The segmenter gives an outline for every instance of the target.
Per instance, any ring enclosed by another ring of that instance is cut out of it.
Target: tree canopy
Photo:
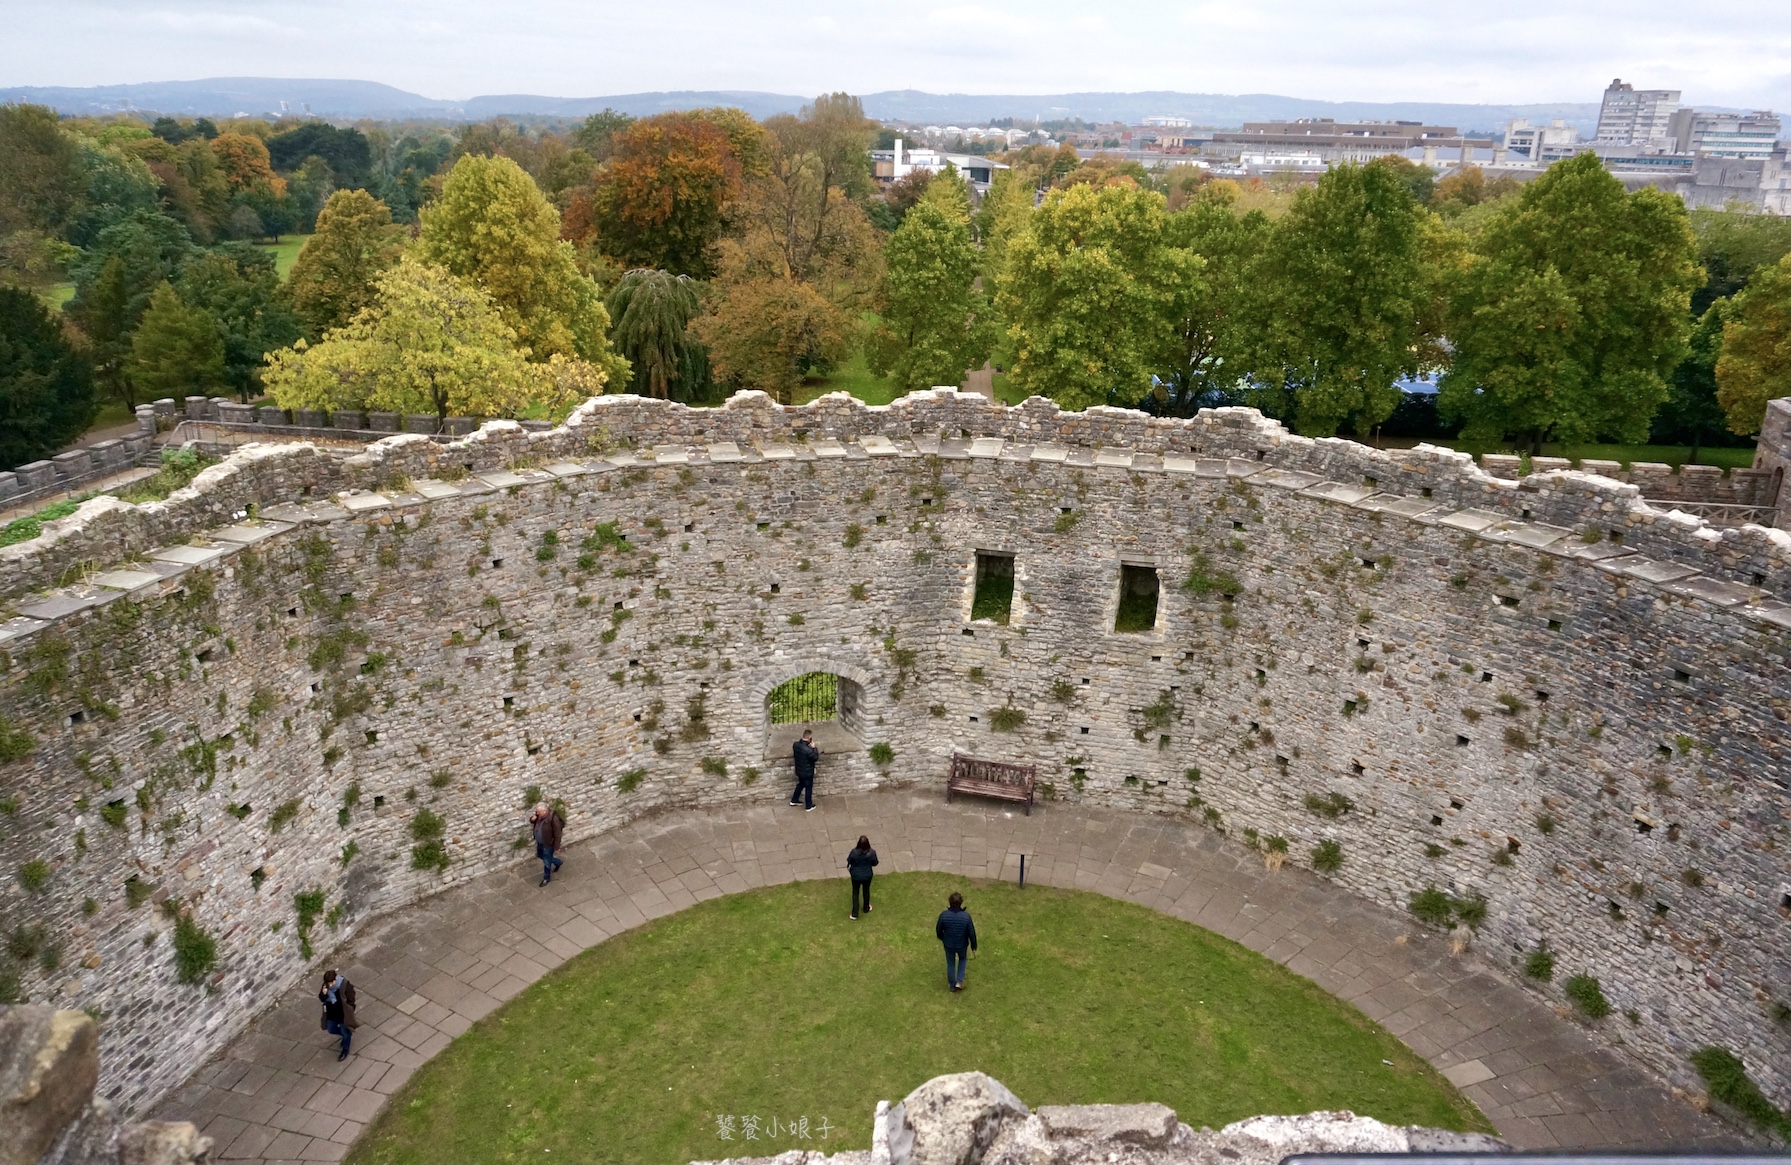
[[[154,290],[142,318],[131,339],[129,375],[133,384],[153,398],[211,394],[226,385],[226,354],[216,323],[203,311],[184,302],[171,284],[164,282]]]
[[[637,269],[626,273],[607,297],[606,308],[612,320],[611,341],[633,369],[631,382],[624,387],[641,395],[690,401],[704,390],[708,377],[707,353],[686,330],[702,308],[698,282],[690,277],[661,270]]]
[[[975,285],[980,263],[970,237],[965,203],[960,218],[957,199],[924,199],[910,210],[885,247],[886,272],[880,325],[870,340],[870,369],[879,376],[891,376],[902,393],[934,386],[960,384],[967,369],[978,367],[987,359],[993,339],[993,323],[987,299]]]
[[[83,431],[95,412],[91,364],[66,338],[61,324],[38,297],[26,289],[0,286],[0,468],[9,469],[52,454]]]
[[[1719,400],[1727,416],[1730,429],[1739,434],[1757,434],[1762,426],[1767,400],[1791,394],[1791,254],[1771,266],[1756,271],[1745,289],[1734,296],[1722,326],[1721,355],[1715,366]]]
[[[1629,195],[1590,153],[1557,164],[1499,207],[1482,231],[1473,255],[1450,289],[1449,332],[1455,351],[1438,398],[1443,413],[1465,420],[1464,437],[1497,440],[1516,435],[1535,451],[1544,440],[1645,439],[1649,422],[1668,394],[1666,379],[1685,351],[1691,293],[1703,280],[1683,202],[1650,187]]]
[[[559,239],[559,216],[530,177],[507,157],[463,156],[447,177],[440,200],[423,212],[421,230],[413,250],[419,262],[437,265],[482,290],[535,361],[543,363],[555,355],[597,364],[614,383],[625,381],[626,365],[613,356],[607,337],[609,323],[596,285],[578,269],[571,246]]]
[[[407,256],[380,277],[375,304],[317,344],[272,352],[263,378],[273,399],[284,408],[349,408],[438,415],[512,416],[533,406],[559,411],[578,396],[601,391],[605,370],[561,355],[543,364],[525,359],[515,332],[494,300],[477,286],[440,267]]]
[[[343,190],[333,193],[317,217],[316,231],[302,248],[287,279],[287,291],[294,308],[311,338],[320,338],[329,330],[343,325],[373,301],[377,278],[397,260],[402,248],[388,208],[364,190]]]

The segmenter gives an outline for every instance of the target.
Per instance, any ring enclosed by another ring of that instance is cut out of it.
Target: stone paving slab
[[[336,1040],[319,1031],[309,974],[161,1105],[155,1118],[192,1120],[217,1143],[217,1160],[230,1162],[337,1161],[412,1073],[473,1023],[577,953],[619,932],[722,893],[819,877],[844,877],[843,858],[861,832],[874,837],[887,871],[928,870],[982,877],[1012,876],[1026,853],[1029,882],[1090,889],[1158,909],[1256,949],[1357,1006],[1433,1063],[1520,1149],[1740,1147],[1737,1137],[1477,957],[1449,957],[1443,937],[1422,931],[1407,918],[1293,866],[1270,873],[1255,854],[1189,822],[1086,807],[1036,806],[1031,816],[969,798],[949,804],[931,790],[898,789],[819,799],[813,815],[775,805],[669,812],[572,845],[562,874],[545,889],[531,861],[489,874],[378,920],[318,966],[335,962],[358,984],[362,1024],[347,1062],[335,1061]]]

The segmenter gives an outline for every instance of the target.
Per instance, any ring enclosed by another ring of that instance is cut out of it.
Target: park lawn
[[[1354,1008],[1252,951],[1169,916],[1093,894],[921,873],[878,876],[875,912],[850,922],[845,878],[797,883],[716,899],[618,936],[576,957],[476,1024],[415,1073],[348,1152],[349,1162],[629,1162],[641,1165],[808,1149],[867,1148],[876,1100],[897,1099],[937,1074],[982,1069],[1032,1105],[1163,1101],[1192,1126],[1217,1126],[1253,1115],[1345,1108],[1392,1123],[1488,1130],[1488,1121],[1425,1062]],[[948,992],[932,923],[951,889],[965,891],[982,940],[961,995]],[[781,1129],[807,1118],[812,1138],[768,1135],[773,1117]],[[740,1120],[759,1117],[761,1139],[742,1144]],[[733,1117],[734,1139],[719,1137],[723,1117]]]
[[[281,236],[278,242],[257,244],[272,252],[275,259],[277,273],[280,279],[284,280],[290,272],[301,249],[311,236],[292,234]]]
[[[898,391],[898,387],[890,378],[877,376],[870,371],[864,352],[859,351],[824,377],[812,377],[805,380],[793,393],[794,404],[806,404],[824,394],[845,391],[868,405],[887,405],[903,394]]]

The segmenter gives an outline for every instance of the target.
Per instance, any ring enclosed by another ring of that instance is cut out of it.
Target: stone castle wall
[[[316,962],[301,957],[295,894],[324,892],[308,941],[324,951],[373,915],[521,857],[533,788],[567,803],[571,837],[589,836],[662,805],[719,804],[779,797],[785,759],[767,752],[766,692],[792,674],[830,669],[860,684],[858,743],[894,749],[886,768],[861,751],[829,756],[823,779],[834,788],[941,781],[951,751],[1039,763],[1049,798],[1201,817],[1240,840],[1285,839],[1296,864],[1327,839],[1342,846],[1341,883],[1398,908],[1427,884],[1488,902],[1477,943],[1496,959],[1549,945],[1560,971],[1596,974],[1618,1012],[1599,1026],[1666,1076],[1686,1080],[1685,1054],[1709,1042],[1732,1047],[1780,1104],[1791,1097],[1791,1033],[1772,1008],[1791,999],[1791,767],[1783,748],[1791,712],[1789,537],[1755,527],[1721,531],[1641,505],[1633,486],[1564,471],[1501,482],[1444,450],[1381,454],[1346,442],[1304,441],[1242,409],[1175,423],[1112,410],[991,409],[978,398],[940,392],[877,411],[831,399],[788,410],[751,396],[708,412],[630,398],[601,398],[549,434],[498,423],[452,445],[401,435],[345,460],[304,447],[246,449],[166,502],[136,507],[104,498],[0,557],[14,609],[0,628],[0,710],[36,747],[5,766],[0,863],[51,867],[36,891],[12,878],[0,901],[8,926],[44,924],[61,959],[22,967],[31,996],[105,1014],[102,1095],[140,1106],[168,1089]],[[203,987],[174,981],[169,896],[218,939],[219,969]],[[1008,625],[969,619],[977,551],[1015,555],[1015,598]],[[1123,566],[1155,567],[1163,588],[1155,628],[1114,632]],[[414,826],[425,810],[442,818],[446,872],[413,868]]]

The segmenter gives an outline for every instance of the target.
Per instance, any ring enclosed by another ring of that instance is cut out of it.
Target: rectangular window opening
[[[1675,668],[1673,675],[1674,681],[1681,684],[1689,684],[1692,678],[1690,673]]]
[[[1010,622],[1015,573],[1015,559],[1013,555],[979,551],[975,554],[975,583],[971,614],[973,620],[989,620],[1005,626]]]
[[[1159,581],[1155,566],[1136,566],[1122,563],[1120,570],[1120,595],[1114,628],[1115,632],[1130,633],[1151,632],[1155,627],[1158,613]]]

